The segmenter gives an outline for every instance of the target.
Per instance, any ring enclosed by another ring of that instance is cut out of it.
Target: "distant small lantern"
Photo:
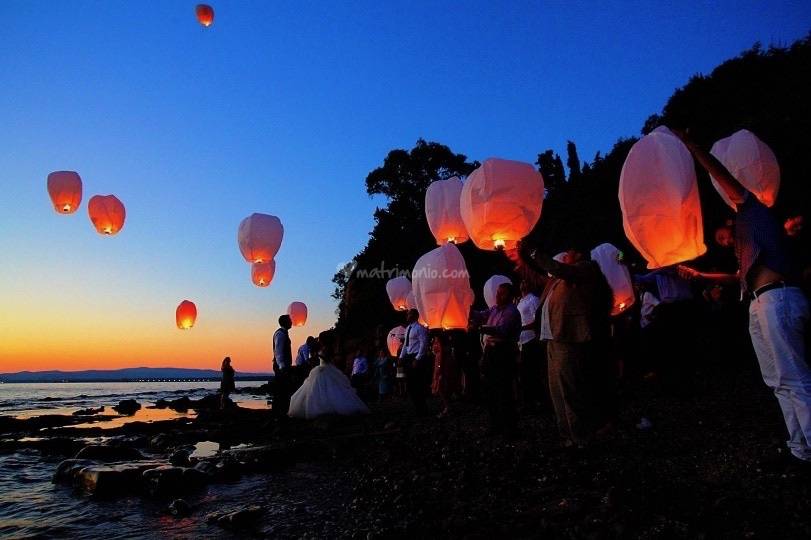
[[[272,281],[275,274],[275,260],[270,260],[270,261],[259,263],[252,263],[251,268],[251,276],[253,284],[259,287],[268,287]]]
[[[780,185],[780,169],[776,157],[771,148],[750,131],[742,129],[730,136],[716,142],[711,148],[711,152],[747,190],[754,194],[760,202],[769,207],[773,206],[777,198]],[[717,182],[715,178],[711,177],[712,182],[722,199],[735,210],[735,206]]]
[[[398,354],[405,338],[406,328],[402,326],[396,326],[388,333],[387,340],[387,348],[391,356],[396,357]]]
[[[622,261],[622,254],[616,247],[609,243],[604,243],[591,250],[591,259],[597,263],[606,279],[613,293],[613,304],[611,315],[618,315],[634,304],[635,300],[633,285],[628,267]]]
[[[197,315],[197,309],[194,303],[188,300],[183,300],[178,306],[176,310],[176,323],[178,328],[182,330],[187,330],[192,328],[195,323]]]
[[[106,235],[115,235],[123,228],[126,216],[125,208],[122,202],[118,198],[113,195],[95,195],[88,201],[88,211],[91,221],[99,234]]]
[[[72,214],[79,208],[82,197],[82,182],[80,176],[75,171],[57,171],[49,174],[47,178],[47,189],[56,212],[62,214]]]
[[[496,305],[496,296],[499,286],[505,283],[512,285],[512,281],[508,277],[501,275],[494,275],[485,282],[483,289],[483,296],[488,307],[492,307]]]
[[[469,236],[478,248],[488,250],[511,249],[534,228],[541,215],[544,191],[544,182],[541,174],[530,164],[521,162],[494,158],[487,160],[467,178],[463,186],[460,197],[460,212]]]
[[[238,245],[243,256],[249,263],[259,263],[273,260],[281,246],[284,230],[281,222],[278,217],[260,213],[255,213],[241,221],[238,231]]]
[[[670,130],[663,126],[656,129],[635,143],[628,154],[621,172],[618,195],[623,218],[623,225],[627,238],[647,261],[648,270],[692,260],[707,251],[703,238],[702,215],[693,159],[688,149]]]
[[[429,252],[419,258],[412,273],[414,295],[421,319],[430,329],[466,329],[468,324],[469,311],[475,297],[469,283],[469,276],[464,259],[457,246],[449,242]]]
[[[392,305],[397,311],[404,311],[411,308],[414,303],[412,291],[412,283],[406,276],[399,276],[389,280],[385,286],[387,294]],[[411,300],[408,299],[411,295]]]
[[[293,326],[304,326],[307,320],[308,312],[307,306],[303,302],[295,301],[288,306],[287,313],[291,320]]]
[[[455,176],[449,179],[434,181],[428,186],[425,197],[425,214],[430,229],[438,245],[450,242],[458,244],[468,240],[468,235],[460,211],[460,198],[463,185],[460,179]]]
[[[199,23],[205,27],[209,27],[213,24],[214,20],[214,12],[213,8],[209,5],[205,4],[198,4],[196,7],[196,16]]]

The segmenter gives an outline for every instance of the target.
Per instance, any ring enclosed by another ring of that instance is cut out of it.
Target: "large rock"
[[[145,457],[136,449],[124,446],[88,445],[81,449],[74,457],[77,459],[89,459],[108,462],[119,461],[141,460]]]
[[[103,405],[102,407],[94,408],[80,409],[72,413],[73,416],[90,416],[95,415],[101,413],[106,409]]]
[[[161,466],[161,463],[152,461],[143,461],[131,463],[118,463],[100,464],[95,461],[84,459],[68,459],[59,464],[52,480],[55,483],[69,484],[93,496],[100,497],[113,497],[141,493],[143,488],[142,479],[144,471]]]
[[[137,411],[141,409],[141,405],[136,401],[132,399],[120,401],[118,405],[111,407],[120,414],[125,415],[134,415]]]
[[[168,465],[161,465],[163,466],[148,469],[144,471],[143,476],[144,487],[149,494],[156,497],[165,497],[190,491],[201,488],[208,482],[209,478],[206,474],[193,468],[179,467]]]

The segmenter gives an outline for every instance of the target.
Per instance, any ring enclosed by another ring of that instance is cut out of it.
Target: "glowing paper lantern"
[[[496,294],[499,286],[504,283],[512,284],[512,281],[508,277],[501,275],[494,275],[485,282],[483,289],[483,293],[486,304],[490,307],[496,306]]]
[[[88,212],[91,220],[98,233],[105,235],[116,235],[123,227],[126,215],[125,207],[118,198],[113,195],[95,195],[88,201]]]
[[[457,246],[449,242],[427,253],[418,259],[412,274],[414,295],[419,313],[429,328],[456,329],[467,329],[469,311],[475,297],[469,283],[469,275],[463,258]]]
[[[467,241],[468,235],[460,211],[460,198],[463,185],[460,179],[455,176],[446,180],[438,180],[431,183],[427,189],[425,199],[425,212],[429,227],[439,246],[450,241],[457,244]]]
[[[270,261],[259,263],[253,263],[251,266],[251,275],[252,281],[256,286],[263,287],[269,286],[275,274],[275,260],[270,260]]]
[[[390,355],[396,357],[405,338],[406,328],[402,326],[397,326],[388,333],[387,340],[387,347]]]
[[[194,303],[188,300],[183,300],[178,306],[176,310],[176,323],[178,328],[184,330],[190,329],[194,326],[197,315],[197,309]]]
[[[479,249],[494,250],[500,248],[511,249],[515,247],[516,242],[528,234],[540,218],[543,201],[544,183],[541,175],[531,164],[495,158],[487,160],[466,179],[460,197],[460,211],[469,236]]]
[[[745,129],[738,131],[729,137],[717,141],[711,148],[711,152],[747,190],[754,194],[763,204],[769,207],[773,206],[776,200],[780,185],[780,168],[773,151],[753,133]],[[736,208],[715,179],[711,177],[712,183],[725,202],[734,209]]]
[[[406,299],[406,309],[408,310],[417,308],[416,304],[416,300],[412,290],[408,295]]]
[[[214,21],[214,11],[212,7],[208,5],[204,4],[198,4],[196,7],[196,14],[198,22],[203,26],[208,27],[212,25]]]
[[[304,326],[306,323],[308,313],[307,306],[303,302],[295,301],[290,304],[287,309],[287,314],[290,316],[293,326]]]
[[[612,290],[613,296],[613,305],[611,314],[616,315],[622,312],[635,303],[635,298],[632,280],[627,266],[621,262],[621,253],[616,247],[609,243],[604,243],[591,250],[591,257],[599,266]]]
[[[79,207],[82,197],[82,182],[80,176],[75,171],[57,171],[49,174],[47,178],[47,190],[57,213],[64,214],[70,214],[75,212]]]
[[[279,249],[283,238],[284,230],[278,217],[266,214],[255,213],[241,221],[238,231],[238,245],[243,256],[249,263],[259,263],[273,260]]]
[[[386,291],[392,305],[396,310],[403,311],[411,308],[410,306],[414,304],[411,281],[407,277],[399,276],[389,280],[386,284]],[[409,296],[413,297],[409,302]]]
[[[659,127],[633,145],[622,168],[618,195],[623,217],[623,227],[629,240],[648,262],[649,270],[694,259],[706,252],[703,236],[702,216],[693,158],[684,144],[665,127]]]

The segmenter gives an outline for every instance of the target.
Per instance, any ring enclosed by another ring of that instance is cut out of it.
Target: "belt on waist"
[[[775,281],[762,286],[756,289],[749,294],[750,299],[754,300],[764,293],[777,288],[783,288],[791,286],[784,281]]]

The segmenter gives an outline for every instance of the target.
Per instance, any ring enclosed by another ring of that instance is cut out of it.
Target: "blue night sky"
[[[419,137],[441,142],[475,160],[495,156],[531,162],[547,147],[563,154],[567,138],[576,141],[583,160],[610,149],[618,137],[636,135],[647,116],[658,112],[675,89],[757,42],[786,45],[811,30],[811,2],[711,2],[215,2],[216,23],[206,30],[195,21],[195,2],[69,2],[6,0],[0,3],[3,30],[0,34],[0,206],[0,367],[51,368],[181,364],[215,368],[224,354],[232,353],[238,369],[268,369],[274,321],[291,300],[302,300],[310,306],[310,322],[294,336],[294,343],[334,322],[331,275],[365,245],[375,206],[386,202],[366,196],[364,178],[394,148],[411,148]],[[275,280],[269,289],[255,288],[236,244],[237,225],[253,211],[278,215],[286,227]],[[51,209],[44,183],[49,171],[77,170],[85,182],[82,208],[73,216],[59,216]],[[128,208],[127,224],[118,236],[103,239],[91,229],[85,207],[92,194],[116,194]],[[174,307],[185,297],[198,302],[198,325],[187,334],[174,329]]]

